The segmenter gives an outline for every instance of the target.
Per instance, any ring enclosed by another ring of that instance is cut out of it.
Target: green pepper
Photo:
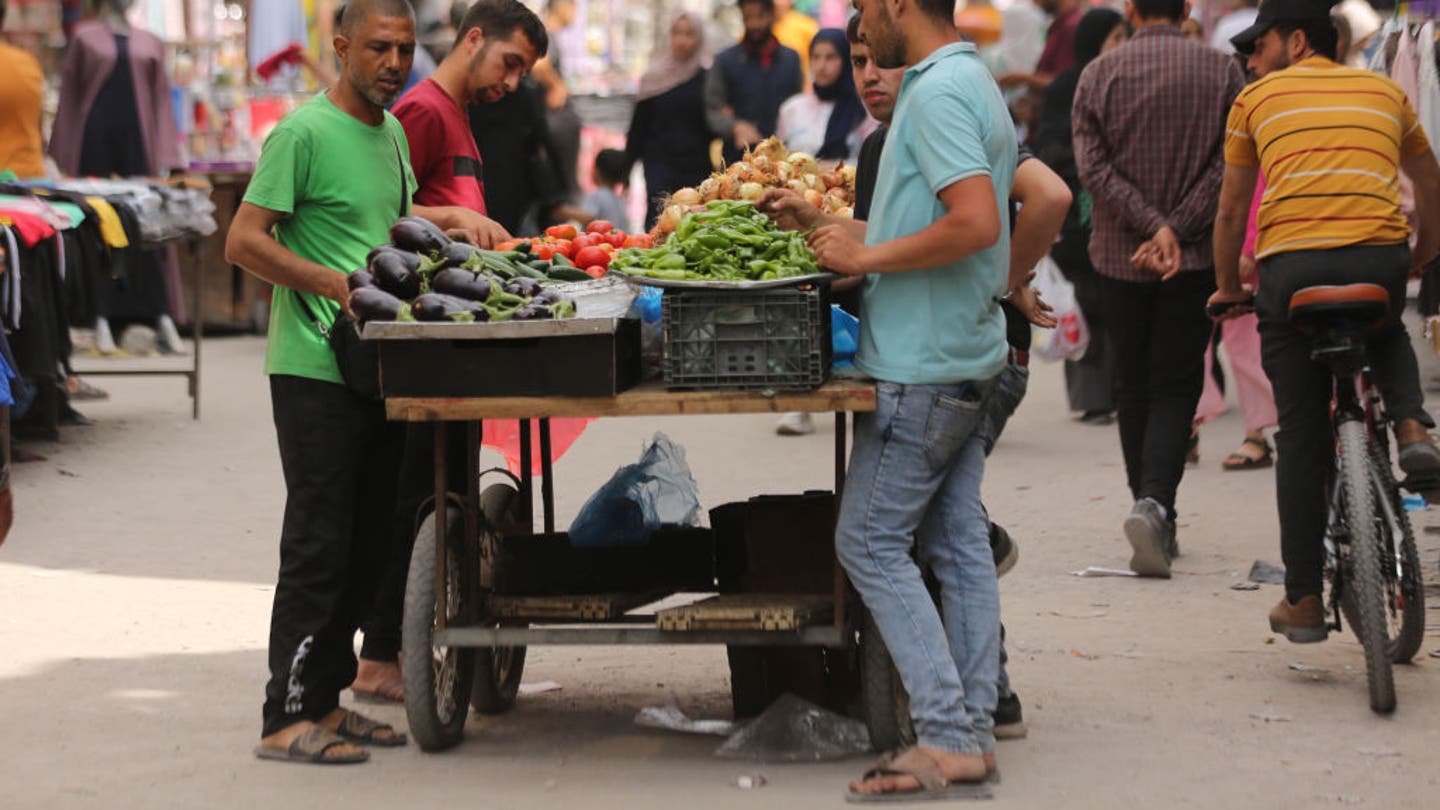
[[[686,269],[688,262],[684,254],[668,252],[660,255],[651,265],[649,269],[662,270]]]

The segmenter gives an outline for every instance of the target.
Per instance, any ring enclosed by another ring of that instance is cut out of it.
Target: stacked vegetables
[[[496,250],[527,250],[544,260],[566,263],[583,270],[589,277],[598,278],[603,276],[617,250],[624,248],[649,248],[652,244],[651,236],[644,234],[628,234],[604,219],[591,222],[582,233],[574,225],[566,224],[549,227],[543,237],[510,240],[496,246]]]
[[[788,152],[779,139],[772,136],[745,153],[741,160],[727,167],[723,173],[714,174],[695,188],[683,188],[670,195],[652,233],[662,238],[675,231],[682,217],[697,206],[720,200],[740,200],[757,201],[768,188],[788,188],[803,196],[807,202],[828,213],[848,217],[853,216],[855,169],[842,165],[830,170],[822,170],[814,157],[802,152]]]
[[[672,235],[662,246],[651,249],[626,249],[619,252],[609,266],[613,269],[634,276],[668,280],[753,281],[781,279],[818,273],[819,269],[801,233],[781,230],[751,202],[718,200],[709,203],[700,210],[684,214],[679,220]]]
[[[575,302],[542,284],[587,279],[591,277],[562,259],[542,260],[527,251],[487,251],[450,240],[436,225],[419,217],[405,217],[395,223],[390,232],[392,243],[371,250],[364,269],[352,272],[347,280],[351,291],[348,305],[359,321],[383,320],[477,322],[557,319],[575,317]]]

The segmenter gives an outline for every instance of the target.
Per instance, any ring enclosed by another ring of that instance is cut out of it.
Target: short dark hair
[[[858,44],[863,44],[863,40],[859,32],[860,18],[860,14],[853,14],[847,22],[845,31],[847,39],[852,46]]]
[[[748,4],[760,5],[767,11],[773,13],[775,9],[774,0],[737,0],[736,7],[740,8]]]
[[[1141,19],[1164,19],[1178,22],[1185,17],[1185,0],[1131,0],[1136,12]]]
[[[916,6],[924,13],[933,19],[946,21],[953,26],[955,13],[955,0],[916,0]]]
[[[1278,20],[1273,27],[1283,39],[1298,31],[1304,33],[1309,46],[1318,54],[1330,60],[1336,60],[1339,35],[1335,25],[1329,18],[1322,19],[1290,20]]]
[[[383,17],[404,17],[414,20],[414,11],[409,0],[350,0],[336,14],[337,25],[336,32],[349,39],[359,25],[371,14]]]
[[[617,149],[602,149],[596,155],[594,162],[595,168],[601,180],[611,185],[624,183],[627,179],[630,169],[630,161],[625,152]]]
[[[457,49],[471,29],[480,28],[487,39],[500,40],[508,39],[515,30],[520,30],[535,48],[538,57],[544,57],[548,51],[549,37],[544,25],[538,16],[518,0],[478,0],[465,13],[457,29],[455,44]]]

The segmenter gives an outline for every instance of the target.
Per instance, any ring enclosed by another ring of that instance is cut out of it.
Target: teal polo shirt
[[[986,175],[992,179],[1001,223],[999,239],[992,247],[934,269],[868,275],[863,288],[863,310],[855,366],[874,379],[907,384],[947,384],[992,378],[1002,369],[1007,357],[1004,317],[997,300],[1005,290],[1009,264],[1008,205],[1017,159],[1016,135],[1002,95],[971,43],[958,43],[942,47],[905,72],[891,129],[882,154],[865,242],[872,245],[911,235],[930,226],[947,212],[937,193],[958,181]]]

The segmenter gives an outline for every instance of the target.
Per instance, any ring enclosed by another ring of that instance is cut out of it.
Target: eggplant
[[[383,320],[390,321],[397,320],[404,302],[378,287],[369,286],[351,290],[348,301],[349,307],[359,321],[363,323],[373,320]]]
[[[492,282],[489,276],[474,273],[468,270],[454,267],[447,267],[436,272],[431,280],[431,288],[436,292],[480,302],[488,300],[492,293]]]
[[[452,242],[437,225],[421,217],[409,216],[400,218],[391,228],[389,233],[393,243],[400,248],[427,255],[441,251]]]
[[[532,303],[547,305],[555,303],[566,299],[563,295],[552,288],[544,288],[534,295]]]
[[[438,258],[444,262],[443,267],[460,267],[468,264],[478,251],[478,249],[466,243],[452,241],[439,252]]]
[[[397,256],[412,270],[418,270],[423,258],[414,252],[401,249],[392,244],[383,244],[372,249],[366,257],[366,267],[370,266],[378,255],[385,253],[391,253]]]
[[[543,289],[538,281],[525,277],[518,277],[504,283],[503,290],[511,294],[531,298],[541,294]]]
[[[412,305],[413,316],[419,321],[441,321],[470,320],[481,322],[490,320],[490,311],[478,302],[456,296],[439,293],[427,293],[416,298]],[[471,318],[464,318],[465,313],[469,314]]]
[[[372,287],[376,286],[374,277],[371,273],[364,269],[356,269],[347,276],[347,287],[352,291],[366,287]]]
[[[410,268],[395,251],[378,254],[369,267],[377,285],[386,292],[405,300],[413,299],[421,293],[421,277],[416,269]]]
[[[553,316],[549,305],[537,304],[532,302],[516,310],[511,317],[515,320],[544,320],[549,319]]]

